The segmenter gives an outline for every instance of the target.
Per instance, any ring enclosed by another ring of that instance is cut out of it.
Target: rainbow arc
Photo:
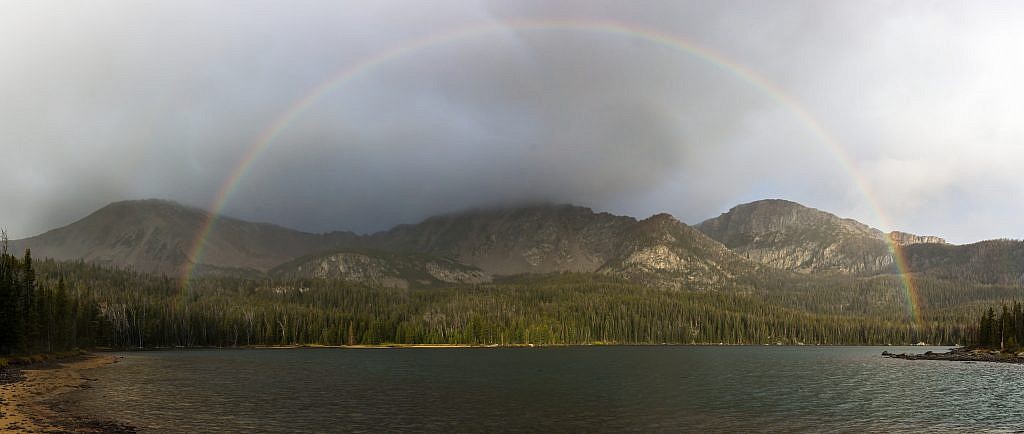
[[[217,219],[233,193],[242,182],[253,164],[300,115],[329,93],[373,71],[374,69],[422,50],[441,45],[512,30],[521,31],[561,31],[609,35],[649,43],[702,61],[757,89],[792,112],[828,149],[849,175],[883,225],[890,226],[887,215],[879,205],[867,180],[861,174],[846,148],[798,99],[774,83],[729,57],[696,43],[671,34],[630,24],[610,21],[578,20],[519,19],[493,22],[456,28],[408,41],[358,60],[343,68],[299,98],[262,131],[224,180],[209,208],[209,217],[198,232],[187,253],[187,264],[181,274],[181,290],[186,289],[194,273],[196,265],[202,262],[208,236],[215,227]],[[905,290],[908,314],[916,324],[921,325],[921,299],[908,268],[901,246],[890,238],[886,237]]]

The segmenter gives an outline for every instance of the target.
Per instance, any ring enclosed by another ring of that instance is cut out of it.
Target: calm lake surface
[[[121,421],[152,432],[299,432],[404,431],[485,432],[502,431],[728,431],[795,431],[882,432],[905,431],[1024,431],[1024,365],[897,360],[880,357],[882,350],[905,352],[942,351],[946,348],[820,347],[574,347],[496,349],[356,349],[204,350],[126,353],[120,363],[86,372],[92,386],[72,394],[78,408],[95,416]]]

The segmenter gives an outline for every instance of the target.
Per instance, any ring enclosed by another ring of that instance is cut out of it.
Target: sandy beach
[[[113,423],[94,420],[57,409],[55,405],[63,394],[82,387],[88,382],[87,370],[117,362],[116,356],[106,355],[88,354],[63,361],[38,363],[24,366],[6,367],[3,384],[0,384],[0,431],[7,432],[48,433],[59,432],[135,432],[131,428]]]

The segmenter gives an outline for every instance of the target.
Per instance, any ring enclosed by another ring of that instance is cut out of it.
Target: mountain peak
[[[668,213],[658,213],[649,217],[644,221],[657,222],[680,222],[674,216]]]
[[[716,218],[709,219],[699,224],[698,228],[706,233],[729,232],[738,232],[750,235],[754,235],[777,232],[791,232],[802,231],[810,227],[822,228],[826,226],[830,229],[884,240],[884,235],[881,231],[852,219],[845,218],[791,201],[779,199],[767,199],[734,206],[727,212]]]
[[[718,217],[702,222],[697,229],[742,255],[779,268],[803,272],[822,271],[853,273],[881,271],[891,266],[892,260],[884,233],[858,221],[841,217],[787,200],[771,199],[739,205]]]
[[[136,199],[116,201],[109,204],[97,210],[97,212],[133,209],[139,210],[162,211],[177,210],[206,213],[207,211],[171,200],[154,198],[149,198],[145,199]]]
[[[188,266],[189,256],[197,238],[207,225],[209,212],[172,201],[157,199],[116,201],[67,226],[33,237],[15,241],[11,245],[18,250],[31,248],[36,256],[64,260],[84,260],[88,262],[134,268],[139,271],[174,274]],[[231,218],[222,218],[205,236],[203,263],[205,270],[238,270],[261,271],[308,252],[328,249],[348,240],[338,235],[324,236],[305,233],[267,224],[251,223]]]

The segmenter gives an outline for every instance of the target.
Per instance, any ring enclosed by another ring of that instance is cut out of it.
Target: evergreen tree
[[[988,346],[994,346],[998,344],[999,334],[1000,336],[999,328],[1000,326],[996,319],[995,313],[994,309],[990,307],[986,314],[986,320],[989,325]]]
[[[7,253],[7,237],[5,231],[0,230],[0,354],[10,353],[16,343],[16,333],[18,332],[17,307],[18,298],[15,293],[15,287],[13,283],[13,269],[12,258]]]
[[[33,346],[37,343],[39,338],[42,324],[40,320],[41,307],[36,289],[35,272],[33,268],[31,250],[26,250],[21,264],[20,281],[20,286],[22,309],[24,319],[22,322],[22,332],[24,336],[21,343],[21,348],[23,352],[29,352],[33,350]]]
[[[995,318],[993,309],[989,308],[985,314],[983,314],[980,320],[978,344],[983,347],[991,347],[995,341]]]

